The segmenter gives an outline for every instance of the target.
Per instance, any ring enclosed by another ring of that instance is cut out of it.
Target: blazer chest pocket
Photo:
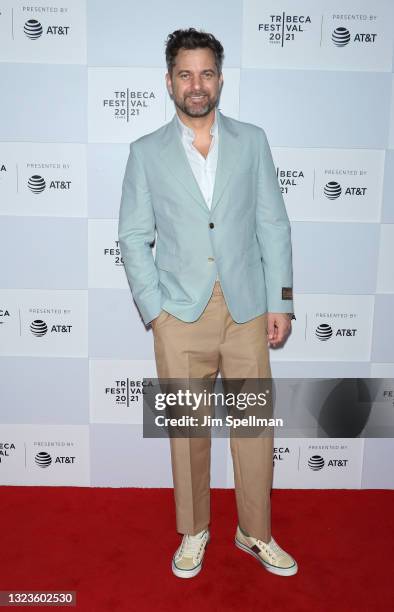
[[[174,254],[167,252],[162,251],[156,255],[155,263],[158,269],[166,271],[174,272],[179,271],[180,267],[180,260],[178,256]]]

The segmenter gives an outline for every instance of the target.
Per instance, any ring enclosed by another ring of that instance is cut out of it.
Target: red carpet
[[[201,573],[193,579],[183,580],[171,575],[170,558],[181,540],[175,529],[172,489],[126,489],[55,487],[0,487],[1,513],[1,553],[0,590],[77,590],[77,606],[73,608],[46,608],[55,610],[108,611],[176,610],[181,611],[261,610],[285,612],[320,611],[386,611],[394,607],[394,538],[393,533],[394,491],[314,491],[274,490],[272,494],[272,532],[279,544],[295,556],[299,565],[298,575],[288,578],[271,575],[253,558],[235,547],[233,541],[236,524],[235,498],[232,490],[212,490],[212,508],[211,539]]]

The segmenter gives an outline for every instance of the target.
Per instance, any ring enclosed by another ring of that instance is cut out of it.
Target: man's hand
[[[286,339],[291,329],[291,321],[290,316],[286,313],[267,313],[267,320],[268,346],[276,347],[283,343]]]

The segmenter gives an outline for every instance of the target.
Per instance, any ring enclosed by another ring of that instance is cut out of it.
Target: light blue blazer
[[[232,318],[238,323],[243,323],[267,311],[276,313],[293,312],[292,291],[292,255],[290,226],[265,131],[257,126],[227,117],[217,109],[219,140],[218,160],[211,209],[206,204],[184,151],[175,116],[169,123],[131,143],[123,181],[118,230],[120,247],[126,273],[134,299],[146,325],[163,310],[186,322],[193,322],[200,316],[209,300],[218,273],[224,297]],[[157,231],[155,259],[151,247]]]

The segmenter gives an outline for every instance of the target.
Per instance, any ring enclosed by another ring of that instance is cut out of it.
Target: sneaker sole
[[[184,570],[180,569],[175,565],[174,560],[175,554],[172,560],[172,571],[174,575],[180,578],[190,578],[194,577],[201,571],[202,567],[203,558],[204,558],[206,549],[210,540],[210,534],[205,545],[204,555],[201,561],[199,565],[192,569],[188,570]]]
[[[298,566],[295,561],[295,565],[288,568],[279,568],[271,565],[263,560],[258,554],[253,551],[247,546],[243,544],[235,537],[235,545],[240,549],[249,554],[258,560],[263,566],[266,570],[274,574],[282,576],[290,576],[296,574],[298,570]]]

